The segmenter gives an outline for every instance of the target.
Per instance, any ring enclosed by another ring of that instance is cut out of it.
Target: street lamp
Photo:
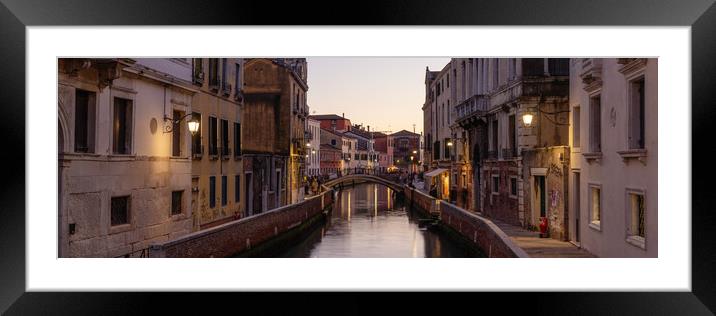
[[[531,113],[524,113],[522,117],[523,122],[526,127],[530,127],[532,123],[534,115]]]
[[[447,146],[452,147],[453,145],[452,141],[448,141],[447,144]]]
[[[413,154],[417,154],[417,151],[415,150],[412,151]]]
[[[174,126],[178,124],[187,117],[192,116],[192,112],[180,118],[175,120],[165,115],[163,120],[166,122],[170,122],[170,124],[165,124],[164,133],[170,133],[174,131]],[[194,135],[198,132],[200,123],[197,119],[192,117],[192,119],[188,121],[188,127],[190,132]]]

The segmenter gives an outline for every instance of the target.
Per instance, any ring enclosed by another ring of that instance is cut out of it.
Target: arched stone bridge
[[[367,174],[350,174],[325,182],[323,185],[327,187],[334,187],[340,184],[353,183],[361,181],[364,182],[368,182],[377,183],[388,187],[395,191],[402,192],[403,188],[403,185],[390,180],[384,178],[380,176],[371,175]]]

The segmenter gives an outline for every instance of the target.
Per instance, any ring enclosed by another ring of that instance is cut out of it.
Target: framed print
[[[3,96],[7,119],[0,129],[7,138],[8,180],[3,188],[0,307],[9,314],[135,312],[163,297],[155,291],[261,291],[265,294],[239,293],[241,299],[281,300],[290,313],[307,301],[332,299],[332,303],[358,311],[371,310],[356,300],[390,301],[389,295],[318,293],[329,292],[407,291],[425,300],[402,309],[449,311],[443,302],[456,298],[425,291],[500,292],[509,293],[462,293],[469,302],[519,299],[527,312],[601,314],[607,310],[628,313],[714,313],[712,216],[708,200],[710,122],[713,97],[716,8],[711,1],[695,1],[675,7],[665,1],[612,3],[586,1],[566,3],[386,3],[326,16],[310,3],[277,11],[275,3],[215,3],[210,6],[184,1],[137,3],[82,1],[65,3],[1,0]],[[221,306],[198,303],[185,308],[203,311]],[[187,297],[186,302],[206,301],[211,293]],[[56,292],[141,291],[149,294]],[[310,292],[292,296],[274,292]]]

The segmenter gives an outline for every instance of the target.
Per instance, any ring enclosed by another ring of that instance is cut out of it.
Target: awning
[[[425,177],[434,177],[444,172],[446,172],[449,170],[442,168],[438,168],[424,174]]]

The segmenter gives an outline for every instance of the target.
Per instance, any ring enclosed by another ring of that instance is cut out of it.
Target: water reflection
[[[419,227],[416,215],[395,203],[393,191],[385,186],[374,184],[361,184],[351,188],[345,188],[339,194],[332,213],[324,225],[314,230],[301,242],[280,255],[278,257],[335,257],[362,258],[433,257],[471,257],[479,255],[472,250],[468,249],[434,230]]]

